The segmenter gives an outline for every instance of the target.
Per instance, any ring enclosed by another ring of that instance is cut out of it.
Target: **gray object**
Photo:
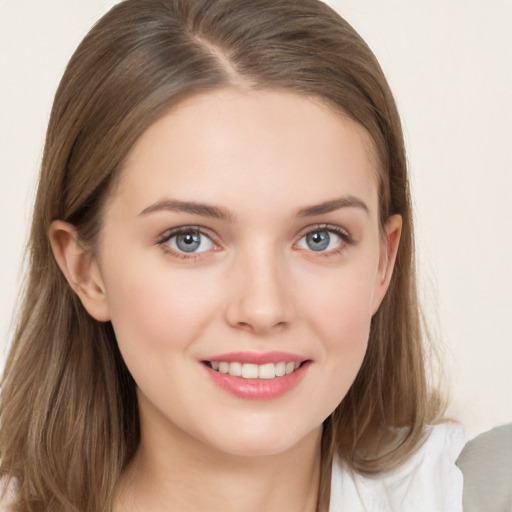
[[[457,464],[463,473],[464,481],[463,508],[464,512],[512,512],[512,424],[507,424],[493,429],[478,436],[466,444],[459,457]]]

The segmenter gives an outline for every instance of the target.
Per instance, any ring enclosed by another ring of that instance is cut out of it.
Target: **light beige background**
[[[379,58],[394,91],[402,115],[408,148],[417,220],[418,258],[426,312],[442,354],[452,394],[450,413],[466,425],[468,438],[497,424],[512,422],[512,30],[512,0],[333,0],[329,2],[362,34]],[[47,122],[53,95],[68,58],[93,22],[115,2],[110,0],[0,0],[0,336],[3,361],[9,336],[11,313],[22,275],[21,261]]]

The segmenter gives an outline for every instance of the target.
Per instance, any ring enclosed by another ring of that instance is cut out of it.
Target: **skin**
[[[316,101],[287,92],[225,89],[188,98],[151,126],[135,144],[127,158],[122,174],[106,203],[103,229],[94,256],[80,245],[73,227],[57,220],[50,232],[56,259],[90,314],[100,321],[112,321],[123,357],[137,384],[142,434],[140,449],[119,484],[116,510],[315,511],[319,483],[321,424],[344,397],[358,372],[366,350],[371,317],[377,310],[389,284],[402,227],[399,215],[389,218],[383,236],[378,221],[377,172],[369,138],[358,124]],[[275,350],[291,352],[311,361],[302,380],[295,388],[272,400],[247,400],[230,394],[213,383],[201,361],[223,353],[238,351],[266,352]],[[199,252],[181,253],[171,230],[188,226],[203,230]],[[326,250],[312,251],[306,233],[329,233],[330,243]],[[178,211],[170,201],[202,203],[218,210]]]

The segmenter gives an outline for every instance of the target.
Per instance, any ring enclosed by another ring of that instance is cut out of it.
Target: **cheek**
[[[341,350],[344,346],[348,349],[356,347],[367,341],[372,314],[376,266],[362,266],[358,269],[350,268],[337,274],[333,273],[328,280],[324,281],[321,286],[311,287],[302,293],[305,305],[304,310],[309,312],[309,318],[319,332],[319,338],[323,340],[329,350]]]
[[[371,313],[365,296],[359,298],[356,293],[339,295],[335,308],[326,306],[323,310],[326,319],[320,327],[323,331],[320,335],[324,342],[325,355],[328,359],[326,366],[332,372],[334,380],[344,395],[354,380],[362,363],[367,347],[371,321]]]
[[[109,280],[106,285],[111,312],[112,322],[121,351],[125,359],[138,354],[146,357],[161,357],[167,352],[184,349],[199,336],[216,309],[213,290],[204,287],[204,278],[198,273],[174,272],[159,261],[155,262],[149,261],[144,264],[139,264],[135,261],[112,266],[109,273]]]
[[[373,273],[366,268],[365,272],[341,273],[322,288],[318,288],[307,296],[307,308],[310,325],[320,343],[318,356],[324,376],[322,394],[325,398],[325,411],[329,414],[342,401],[356,377],[366,353],[372,316],[371,307],[374,287],[372,277]]]

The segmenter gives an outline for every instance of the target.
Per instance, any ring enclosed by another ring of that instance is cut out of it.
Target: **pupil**
[[[196,250],[200,245],[200,235],[196,233],[185,233],[187,234],[178,235],[177,240],[176,238],[176,243],[179,249],[185,252],[192,252]]]
[[[325,231],[315,232],[308,234],[306,238],[309,248],[314,251],[318,251],[325,250],[329,246],[330,238],[329,233]]]

